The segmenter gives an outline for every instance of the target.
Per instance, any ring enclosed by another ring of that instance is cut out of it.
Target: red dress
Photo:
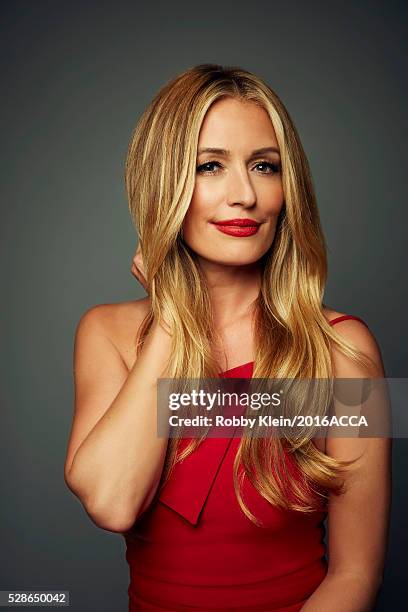
[[[308,514],[278,509],[262,497],[246,477],[242,486],[243,499],[253,514],[263,522],[262,528],[255,525],[242,512],[237,501],[232,480],[233,461],[240,441],[239,437],[226,438],[208,438],[183,462],[177,463],[169,480],[162,489],[158,498],[137,521],[126,537],[126,558],[130,568],[129,601],[129,612],[208,612],[212,610],[252,612],[298,612],[327,574],[325,554],[323,521],[328,513],[318,512]],[[220,377],[251,378],[253,369],[253,361],[220,373]],[[350,314],[331,320],[331,324],[350,318],[362,320]]]

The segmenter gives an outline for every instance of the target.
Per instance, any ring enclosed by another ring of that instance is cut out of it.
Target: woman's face
[[[284,197],[281,178],[279,149],[274,130],[267,112],[252,102],[243,102],[233,98],[223,98],[212,105],[205,116],[199,137],[195,186],[191,202],[183,223],[184,242],[202,259],[226,265],[245,265],[254,263],[266,253],[273,243],[278,217],[284,202]],[[248,226],[232,226],[233,220],[237,223],[247,220]],[[216,224],[226,221],[232,223],[222,226]]]

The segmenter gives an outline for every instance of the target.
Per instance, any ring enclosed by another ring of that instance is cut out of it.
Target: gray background
[[[132,129],[145,106],[163,84],[183,70],[203,61],[242,66],[266,79],[286,105],[300,133],[311,166],[329,250],[330,275],[325,302],[334,309],[360,316],[369,324],[381,347],[388,377],[407,376],[405,251],[406,211],[406,28],[407,4],[402,2],[140,2],[42,1],[1,3],[2,167],[2,237],[4,327],[1,353],[3,378],[2,396],[0,589],[70,589],[73,610],[126,611],[128,573],[122,537],[95,527],[63,482],[63,466],[72,413],[72,355],[74,330],[81,315],[94,304],[121,301],[146,295],[128,271],[136,240],[127,207],[123,179],[125,153]],[[407,516],[406,440],[394,442],[394,488],[391,539],[384,583],[377,610],[402,609],[395,603],[406,587]]]

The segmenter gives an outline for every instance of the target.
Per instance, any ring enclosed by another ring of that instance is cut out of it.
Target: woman
[[[307,160],[294,125],[278,96],[259,78],[243,69],[204,64],[188,70],[163,87],[141,117],[130,143],[126,166],[126,184],[130,208],[141,242],[132,270],[149,293],[146,299],[94,306],[79,321],[75,345],[75,414],[65,462],[65,479],[97,526],[125,535],[130,569],[129,610],[252,610],[355,612],[372,610],[383,573],[390,501],[390,440],[374,438],[306,438],[301,441],[244,437],[196,440],[158,438],[156,426],[157,379],[161,377],[360,378],[385,376],[380,352],[372,333],[359,318],[337,312],[321,304],[327,272],[325,246]],[[325,559],[322,522],[328,513],[329,561]]]

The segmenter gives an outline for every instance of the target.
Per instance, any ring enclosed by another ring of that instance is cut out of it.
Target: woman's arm
[[[327,576],[302,608],[302,612],[369,612],[373,610],[378,591],[382,582],[388,535],[389,514],[391,501],[391,440],[387,438],[345,438],[327,437],[326,454],[339,459],[352,459],[362,455],[346,474],[346,492],[338,497],[331,495],[329,500],[328,517],[328,548],[329,564]],[[377,375],[380,379],[385,376],[379,348],[371,332],[361,323],[355,320],[347,320],[338,324],[338,332],[373,359],[376,365]],[[364,378],[365,374],[338,351],[333,353],[336,378]]]
[[[154,322],[136,362],[129,372],[116,348],[107,335],[106,309],[112,305],[101,305],[88,310],[80,321],[76,332],[74,360],[75,392],[75,412],[65,465],[65,479],[68,486],[80,499],[89,515],[98,526],[111,531],[123,532],[129,529],[139,515],[151,503],[161,477],[168,440],[157,436],[157,414],[156,403],[157,379],[163,375],[171,347],[171,337],[158,323]]]

